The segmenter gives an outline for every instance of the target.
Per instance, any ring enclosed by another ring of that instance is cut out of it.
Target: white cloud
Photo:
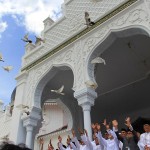
[[[1,33],[5,31],[7,27],[8,26],[6,22],[0,21],[0,39],[1,37]]]
[[[23,25],[25,26],[27,31],[37,33],[35,34],[39,34],[43,29],[43,20],[44,20],[49,16],[53,18],[54,19],[55,19],[60,15],[58,15],[61,10],[61,4],[65,1],[63,0],[0,0],[0,18],[1,18],[6,15],[11,15],[15,20],[18,25]],[[2,23],[0,20],[0,24]]]

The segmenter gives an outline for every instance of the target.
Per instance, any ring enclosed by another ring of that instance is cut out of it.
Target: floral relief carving
[[[84,75],[83,60],[83,49],[82,51],[83,47],[83,46],[81,42],[83,41],[78,41],[80,42],[76,43],[74,47],[75,54],[74,58],[75,56],[75,69],[76,75],[75,73],[76,82],[77,80],[75,87],[76,85],[77,90],[78,89],[82,86],[83,86],[84,82]]]
[[[51,61],[35,70],[30,77],[29,81],[30,83],[30,87],[28,90],[27,95],[27,99],[32,100],[33,100],[33,92],[36,88],[36,84],[39,80],[50,68],[53,63],[62,65],[63,63],[67,63],[73,67],[75,71],[74,72],[75,80],[77,81],[75,85],[76,88],[79,89],[84,86],[85,75],[87,71],[85,68],[89,70],[89,71],[93,71],[95,69],[88,68],[86,62],[87,64],[87,59],[89,58],[89,54],[91,54],[93,50],[93,49],[97,44],[102,42],[102,39],[106,36],[108,32],[116,28],[118,29],[118,25],[121,28],[126,26],[130,24],[138,25],[141,24],[147,26],[148,25],[144,23],[147,22],[149,26],[149,15],[143,9],[139,8],[135,8],[133,11],[133,9],[131,10],[127,13],[115,20],[109,21],[109,24],[105,23],[103,27],[99,27],[99,31],[98,29],[92,31],[84,41],[76,41],[72,47],[72,48],[65,50],[65,49],[56,54],[58,56],[55,56],[51,57]],[[94,74],[92,73],[87,73],[90,74]],[[92,66],[93,65],[89,66],[92,67]]]
[[[113,26],[121,26],[128,22],[129,23],[133,23],[131,24],[136,23],[142,23],[144,21],[149,21],[149,16],[147,12],[142,9],[138,8],[140,9],[136,9],[131,11],[125,15],[121,17],[112,23]]]
[[[85,26],[82,26],[86,23],[85,22],[83,15],[79,14],[74,15],[76,14],[72,14],[71,18],[68,18],[68,25],[69,23],[68,29],[68,33],[73,33],[77,31],[78,30],[79,30]]]
[[[54,58],[50,59],[52,60],[48,62],[46,62],[36,69],[32,70],[29,75],[28,80],[28,84],[27,88],[28,87],[26,95],[27,95],[26,98],[27,96],[27,100],[26,104],[30,106],[32,105],[34,96],[34,92],[36,88],[37,83],[39,82],[41,77],[48,72],[48,71],[51,67],[53,63],[56,64],[61,64],[62,66],[62,63],[70,63],[70,64],[72,67],[73,68],[74,68],[71,63],[71,62],[74,62],[73,58],[72,54],[73,55],[72,51],[70,51],[72,50],[68,51],[65,53],[63,53]]]

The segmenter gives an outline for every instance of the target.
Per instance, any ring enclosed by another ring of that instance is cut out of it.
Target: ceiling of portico
[[[97,81],[98,87],[95,91],[98,93],[98,97],[96,100],[95,105],[92,110],[94,114],[98,113],[104,116],[110,115],[114,115],[120,113],[120,114],[130,112],[147,108],[150,106],[150,95],[149,91],[150,87],[150,79],[148,75],[150,71],[150,39],[147,35],[138,35],[122,38],[118,38],[100,55],[106,61],[106,65],[102,64],[98,64],[95,69],[96,83]]]

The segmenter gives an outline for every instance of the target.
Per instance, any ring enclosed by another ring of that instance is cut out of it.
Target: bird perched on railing
[[[61,95],[65,95],[65,93],[63,93],[64,85],[62,85],[60,89],[56,90],[51,90],[51,92],[54,92]]]
[[[86,27],[90,27],[96,23],[92,22],[89,16],[89,13],[87,12],[85,12],[85,18],[86,24],[84,24],[88,26]]]
[[[13,66],[4,66],[2,67],[5,71],[10,72],[13,68]]]
[[[0,61],[4,62],[2,54],[0,52]]]
[[[20,40],[23,40],[24,42],[31,43],[32,43],[32,40],[28,39],[28,33],[24,36],[24,38]]]

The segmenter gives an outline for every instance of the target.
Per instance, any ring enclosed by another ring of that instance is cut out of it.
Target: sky
[[[16,86],[16,81],[15,79],[19,72],[21,68],[21,62],[22,57],[25,53],[25,46],[27,44],[20,39],[23,38],[26,33],[29,33],[29,39],[35,41],[35,35],[40,36],[40,34],[44,27],[43,21],[48,17],[51,17],[54,21],[58,21],[56,20],[61,17],[62,13],[61,12],[61,4],[65,1],[63,0],[0,0],[0,52],[3,56],[4,62],[0,61],[0,98],[4,103],[4,105],[8,105],[11,99],[11,95],[13,91]],[[9,72],[5,71],[2,67],[4,66],[13,66],[13,69]]]

